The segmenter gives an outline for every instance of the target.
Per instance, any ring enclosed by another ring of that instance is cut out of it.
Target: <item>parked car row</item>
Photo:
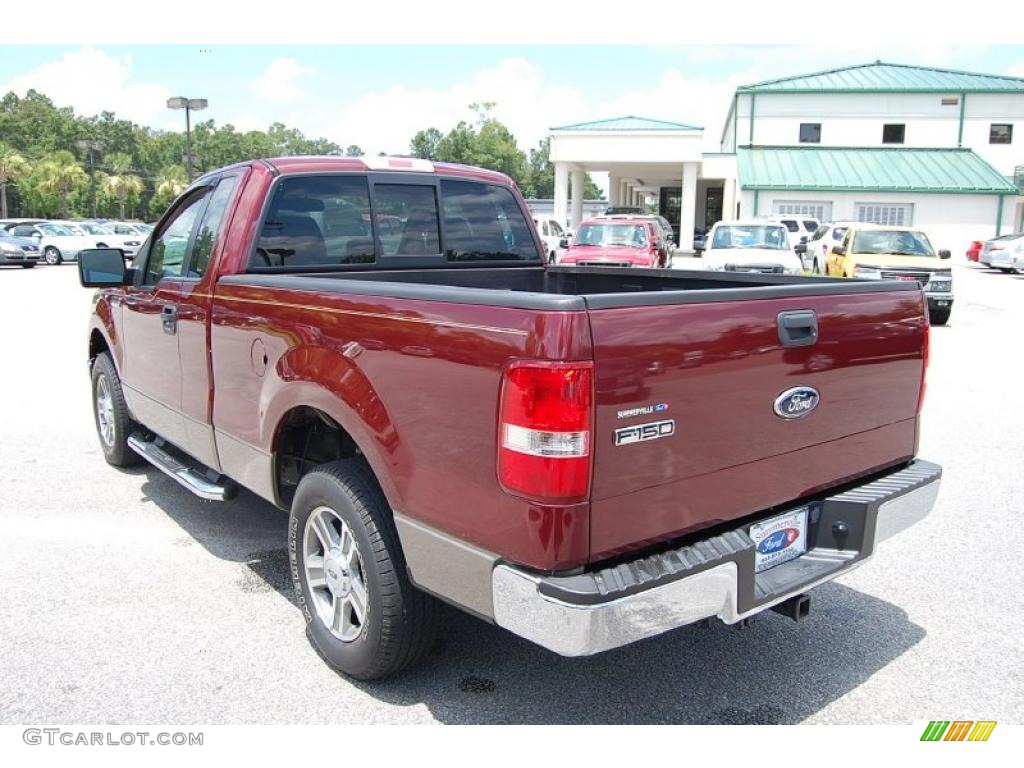
[[[1024,231],[1003,235],[984,241],[975,241],[967,254],[968,259],[975,261],[985,266],[1007,273],[1016,273],[1024,271]],[[975,256],[972,260],[972,250]]]
[[[104,220],[90,220],[78,221],[18,218],[0,220],[0,264],[19,264],[29,269],[41,261],[54,265],[69,261],[76,261],[80,251],[89,248],[102,248],[109,247],[121,249],[127,259],[133,259],[152,229],[149,225],[139,223]]]

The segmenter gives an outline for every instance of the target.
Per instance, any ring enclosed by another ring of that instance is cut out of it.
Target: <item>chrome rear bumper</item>
[[[877,544],[897,534],[924,518],[934,506],[941,480],[940,466],[919,460],[906,467],[841,493],[810,502],[808,552],[798,558],[755,575],[753,542],[747,534],[748,525],[693,544],[598,571],[572,576],[540,576],[502,563],[491,572],[495,623],[563,656],[580,656],[598,653],[714,616],[731,625],[856,568],[872,555]]]

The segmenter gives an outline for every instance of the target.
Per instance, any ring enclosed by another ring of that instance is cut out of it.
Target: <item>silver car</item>
[[[998,269],[1005,273],[1015,272],[1019,268],[1014,265],[1014,255],[1019,252],[1024,238],[1024,233],[1012,233],[994,238],[986,241],[979,255],[979,263],[994,269]]]
[[[46,262],[52,265],[68,261],[75,261],[80,250],[95,247],[95,240],[89,240],[72,232],[66,228],[48,221],[29,222],[19,222],[0,224],[12,235],[31,239],[38,245]]]

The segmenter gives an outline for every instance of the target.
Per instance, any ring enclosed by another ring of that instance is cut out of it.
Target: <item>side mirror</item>
[[[800,241],[802,243],[806,243],[808,242],[808,238],[805,234],[804,236],[801,236]]]
[[[846,248],[842,245],[837,245],[832,247],[832,251],[833,255],[840,256],[844,256],[846,253]]]
[[[940,259],[951,259],[951,251],[947,249],[939,249],[939,255]]]
[[[111,287],[127,285],[129,273],[125,263],[124,253],[121,249],[109,248],[84,249],[78,253],[78,262],[80,282],[85,287]]]
[[[564,249],[569,247],[569,239],[565,237],[564,237],[560,239],[559,243],[559,247]]]

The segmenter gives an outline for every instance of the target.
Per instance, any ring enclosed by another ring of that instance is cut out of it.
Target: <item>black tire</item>
[[[44,249],[44,258],[47,264],[54,265],[58,265],[63,262],[63,258],[60,252],[56,247],[49,246]]]
[[[1010,274],[1013,270],[1010,268],[1004,268],[1000,267],[998,270],[1004,274]]]
[[[129,467],[141,464],[144,460],[128,446],[127,439],[137,426],[130,416],[117,371],[108,353],[100,353],[94,362],[92,368],[92,396],[94,419],[101,448],[107,463],[117,467]],[[101,386],[101,381],[105,382],[111,399],[113,432],[113,439],[108,442],[104,437],[100,421],[100,411],[97,394]]]
[[[947,324],[951,314],[951,307],[945,307],[947,308],[931,309],[929,311],[929,321],[932,326],[942,326]]]
[[[29,263],[24,263],[20,266],[25,269],[30,269],[35,267],[37,263],[33,262],[27,262]]]
[[[415,588],[410,582],[390,507],[364,459],[346,459],[318,466],[303,477],[296,490],[289,519],[289,552],[292,576],[300,606],[307,623],[307,631],[315,648],[329,665],[342,673],[361,680],[379,679],[396,674],[418,661],[430,647],[438,629],[440,605],[437,600]],[[345,642],[334,634],[321,618],[305,575],[306,557],[306,525],[312,513],[323,506],[329,508],[347,525],[355,540],[367,596],[365,618],[356,637]]]

